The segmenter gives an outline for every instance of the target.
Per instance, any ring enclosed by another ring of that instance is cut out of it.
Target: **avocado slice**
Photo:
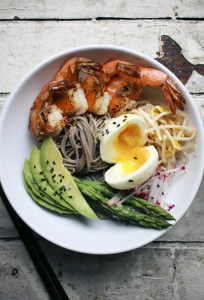
[[[29,162],[26,158],[24,162],[23,174],[27,183],[27,184],[34,195],[45,202],[58,208],[64,209],[62,206],[58,205],[59,204],[52,199],[48,197],[42,193],[40,188],[38,186],[36,182],[32,176],[29,165]]]
[[[30,167],[30,170],[35,181],[40,188],[43,193],[48,196],[57,203],[61,206],[70,210],[76,213],[76,211],[59,195],[56,192],[51,186],[46,179],[41,166],[40,159],[40,151],[34,144],[31,150],[29,163]]]
[[[40,156],[40,160],[42,168],[46,178],[55,191],[66,201],[79,213],[91,219],[98,219],[97,217],[86,201],[76,185],[74,181],[70,172],[65,168],[63,164],[63,160],[62,156],[54,142],[50,136],[47,136],[44,141],[41,147]]]
[[[65,213],[69,214],[70,212],[68,210],[64,210],[50,204],[46,202],[40,198],[34,193],[33,192],[29,185],[28,184],[25,177],[25,175],[23,172],[23,176],[24,184],[28,193],[35,202],[41,206],[47,209],[53,210],[54,211],[60,213],[60,214]]]

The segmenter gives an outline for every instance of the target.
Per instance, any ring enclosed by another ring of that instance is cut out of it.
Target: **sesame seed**
[[[47,165],[49,162],[49,160],[47,160]]]
[[[164,195],[163,191],[162,194],[163,195]]]
[[[36,165],[34,165],[34,168],[36,168]]]
[[[133,180],[128,180],[129,182],[133,182]]]
[[[53,180],[54,178],[56,175],[57,174],[53,174],[52,176]]]
[[[116,124],[116,122],[113,122],[113,124]]]
[[[55,161],[53,161],[54,166],[55,165]]]
[[[72,196],[69,196],[69,198],[72,198]]]
[[[137,160],[137,157],[134,157],[135,160]]]
[[[60,182],[62,182],[62,179],[60,179]]]
[[[160,188],[160,185],[158,184],[157,183],[157,187]]]
[[[120,124],[118,124],[117,127],[120,127]]]
[[[154,199],[154,197],[151,197],[151,199]]]
[[[42,178],[41,181],[46,181],[47,179],[46,178]]]
[[[40,172],[39,175],[42,175],[43,173],[44,172]]]

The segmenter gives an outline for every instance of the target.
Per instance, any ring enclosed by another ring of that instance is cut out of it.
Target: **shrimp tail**
[[[90,75],[98,77],[101,72],[102,68],[102,67],[99,63],[95,62],[92,60],[81,58],[79,58],[77,64],[77,68],[85,73],[89,74]]]
[[[140,68],[139,68],[136,66],[131,64],[119,63],[118,63],[116,67],[117,69],[117,70],[130,77],[137,78],[141,77],[140,76],[140,72],[141,74]]]
[[[57,93],[64,92],[68,90],[76,87],[76,85],[72,82],[70,80],[66,79],[67,80],[63,80],[59,82],[54,82],[49,84],[49,92],[52,93]]]
[[[175,103],[179,108],[179,109],[183,111],[184,109],[183,103],[184,104],[186,104],[186,102],[184,98],[181,93],[180,93],[175,85],[172,81],[168,80],[167,80],[165,81],[164,82],[162,88],[165,98],[170,109],[173,114],[177,113],[176,112]]]

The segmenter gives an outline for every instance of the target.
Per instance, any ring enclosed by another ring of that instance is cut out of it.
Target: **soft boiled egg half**
[[[143,118],[133,114],[127,114],[108,120],[102,130],[99,138],[100,140],[100,153],[102,160],[103,160],[114,165],[107,170],[105,174],[105,181],[114,188],[122,190],[133,188],[141,184],[149,178],[155,171],[158,165],[158,152],[154,146],[144,146],[147,141],[146,124]]]

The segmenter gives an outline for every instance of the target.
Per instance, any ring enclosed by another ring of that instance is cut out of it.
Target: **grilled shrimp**
[[[118,115],[129,111],[137,106],[137,101],[139,98],[142,91],[142,87],[150,86],[155,87],[161,87],[163,91],[166,101],[172,113],[175,114],[176,111],[175,104],[182,110],[184,109],[185,100],[175,85],[165,73],[157,69],[139,66],[138,67],[125,61],[115,60],[104,65],[102,71],[102,81],[97,81],[95,77],[90,76],[84,81],[83,86],[86,92],[87,101],[89,106],[88,110],[93,112],[99,115],[100,109],[96,110],[97,106],[104,105],[103,111],[107,110],[113,115]],[[101,99],[105,98],[109,100],[104,103]]]
[[[132,86],[132,82],[134,82],[134,93],[137,93],[141,86],[138,79],[138,72],[135,66],[125,62],[119,60],[115,60],[108,63],[103,66],[102,70],[98,74],[98,76],[88,76],[83,83],[82,86],[84,88],[88,104],[88,111],[93,113],[99,115],[105,114],[108,110],[114,115],[114,107],[120,103],[120,107],[125,105],[130,107],[130,101],[126,101],[123,96],[118,93],[115,89],[120,86],[124,85],[125,80],[130,79],[132,80],[130,85]]]
[[[68,60],[60,70],[56,74],[52,80],[45,85],[35,100],[30,111],[29,129],[36,139],[42,140],[48,133],[53,137],[57,137],[66,125],[67,121],[67,117],[74,114],[77,115],[83,114],[88,108],[88,106],[84,91],[81,87],[79,76],[79,72],[82,71],[95,77],[101,69],[101,65],[91,60],[79,57],[75,57]]]

